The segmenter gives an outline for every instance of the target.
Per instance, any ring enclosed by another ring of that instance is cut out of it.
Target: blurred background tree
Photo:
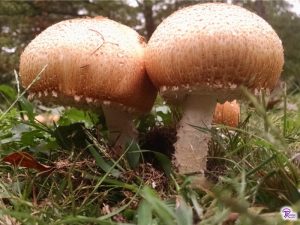
[[[50,0],[36,0],[8,1],[2,0],[0,3],[0,27],[1,31],[0,42],[0,83],[10,83],[13,79],[14,69],[18,70],[18,63],[20,54],[26,45],[38,34],[50,25],[62,20],[78,17],[93,16],[104,16],[120,22],[133,28],[148,39],[160,22],[174,11],[184,6],[195,4],[199,2],[211,2],[200,0],[138,0],[76,0],[72,1]],[[218,2],[226,2],[243,6],[255,12],[269,22],[277,32],[283,42],[286,60],[283,73],[284,77],[292,80],[300,85],[300,17],[294,12],[291,3],[293,0],[262,1],[264,0],[224,0]]]

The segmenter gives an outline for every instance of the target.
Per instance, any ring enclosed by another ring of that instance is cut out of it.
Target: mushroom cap
[[[125,110],[133,111],[142,113],[150,110],[154,102],[157,92],[146,73],[144,61],[144,55],[145,43],[143,38],[136,32],[132,29],[124,25],[103,17],[97,17],[93,18],[86,18],[66,20],[53,25],[46,29],[28,44],[21,56],[20,63],[20,73],[22,85],[27,88],[40,72],[45,65],[48,65],[38,81],[32,85],[29,91],[31,97],[35,96],[45,102],[52,102],[64,105],[87,106],[96,108],[104,104],[110,104],[114,106],[120,107]]]
[[[177,11],[165,19],[157,28],[148,42],[145,56],[146,68],[151,80],[165,98],[171,100],[182,96],[190,92],[208,95],[213,94],[217,95],[219,101],[223,101],[240,97],[241,93],[238,86],[244,86],[253,91],[268,90],[274,87],[281,73],[284,61],[283,49],[281,41],[270,25],[259,16],[243,8],[234,5],[219,3],[207,3],[194,5]]]
[[[232,127],[237,127],[239,123],[240,117],[240,107],[238,103],[234,100],[235,101],[229,102],[228,101],[223,104],[217,103],[214,114],[213,119],[213,123],[217,124],[221,124]]]

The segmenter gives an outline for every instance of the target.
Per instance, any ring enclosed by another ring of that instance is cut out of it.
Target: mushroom
[[[20,63],[20,74],[22,85],[27,88],[31,83],[29,98],[35,97],[45,103],[49,102],[64,105],[87,108],[98,110],[102,107],[110,134],[110,142],[122,147],[129,140],[137,138],[137,132],[132,120],[134,115],[138,115],[149,111],[153,104],[157,93],[156,89],[150,81],[145,71],[144,58],[145,43],[143,38],[131,28],[103,17],[87,18],[66,20],[53,25],[46,29],[28,44],[21,56]],[[32,84],[44,66],[47,66],[38,81]]]
[[[214,113],[213,118],[213,123],[217,124],[221,124],[232,127],[237,127],[240,119],[240,107],[238,103],[234,100],[235,101],[229,102],[228,101],[223,104],[217,103]]]
[[[269,91],[274,87],[281,73],[284,61],[282,42],[270,25],[256,14],[238,6],[220,3],[207,3],[194,5],[177,11],[165,19],[157,28],[150,39],[147,46],[145,56],[146,69],[150,78],[161,94],[168,102],[178,104],[183,108],[183,114],[177,129],[177,141],[175,145],[175,159],[180,174],[201,174],[196,177],[203,179],[203,174],[206,168],[209,136],[208,132],[200,132],[192,126],[210,128],[215,107],[217,102],[223,102],[241,98],[243,93],[240,86],[244,86],[254,93],[258,92],[263,89]]]

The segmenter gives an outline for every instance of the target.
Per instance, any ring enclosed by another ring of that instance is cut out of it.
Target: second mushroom
[[[160,93],[168,102],[180,105],[183,110],[182,118],[178,125],[177,132],[177,141],[175,145],[175,157],[180,174],[203,174],[206,168],[209,134],[198,130],[192,125],[206,128],[211,126],[213,114],[217,102],[223,102],[241,97],[242,93],[239,87],[244,86],[254,92],[264,89],[271,90],[275,85],[281,73],[284,61],[282,42],[270,25],[260,17],[241,7],[228,4],[210,3],[206,4],[199,4],[179,10],[168,17],[161,23],[153,34],[146,49],[146,68],[151,80],[160,91]]]

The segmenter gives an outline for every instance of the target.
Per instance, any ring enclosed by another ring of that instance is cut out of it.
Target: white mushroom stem
[[[137,140],[138,134],[133,122],[133,116],[130,112],[121,111],[112,107],[103,105],[102,107],[109,132],[109,143],[115,146],[116,147],[122,147],[123,149],[126,147],[126,143],[130,143],[133,140]]]
[[[212,96],[190,95],[185,100],[183,104],[183,115],[177,129],[177,141],[175,144],[175,156],[177,165],[180,173],[182,174],[203,173],[206,168],[207,157],[208,151],[208,144],[210,137],[209,133],[203,132],[198,130],[194,127],[192,125],[200,127],[210,127],[212,122],[213,114],[216,104],[216,97]]]

